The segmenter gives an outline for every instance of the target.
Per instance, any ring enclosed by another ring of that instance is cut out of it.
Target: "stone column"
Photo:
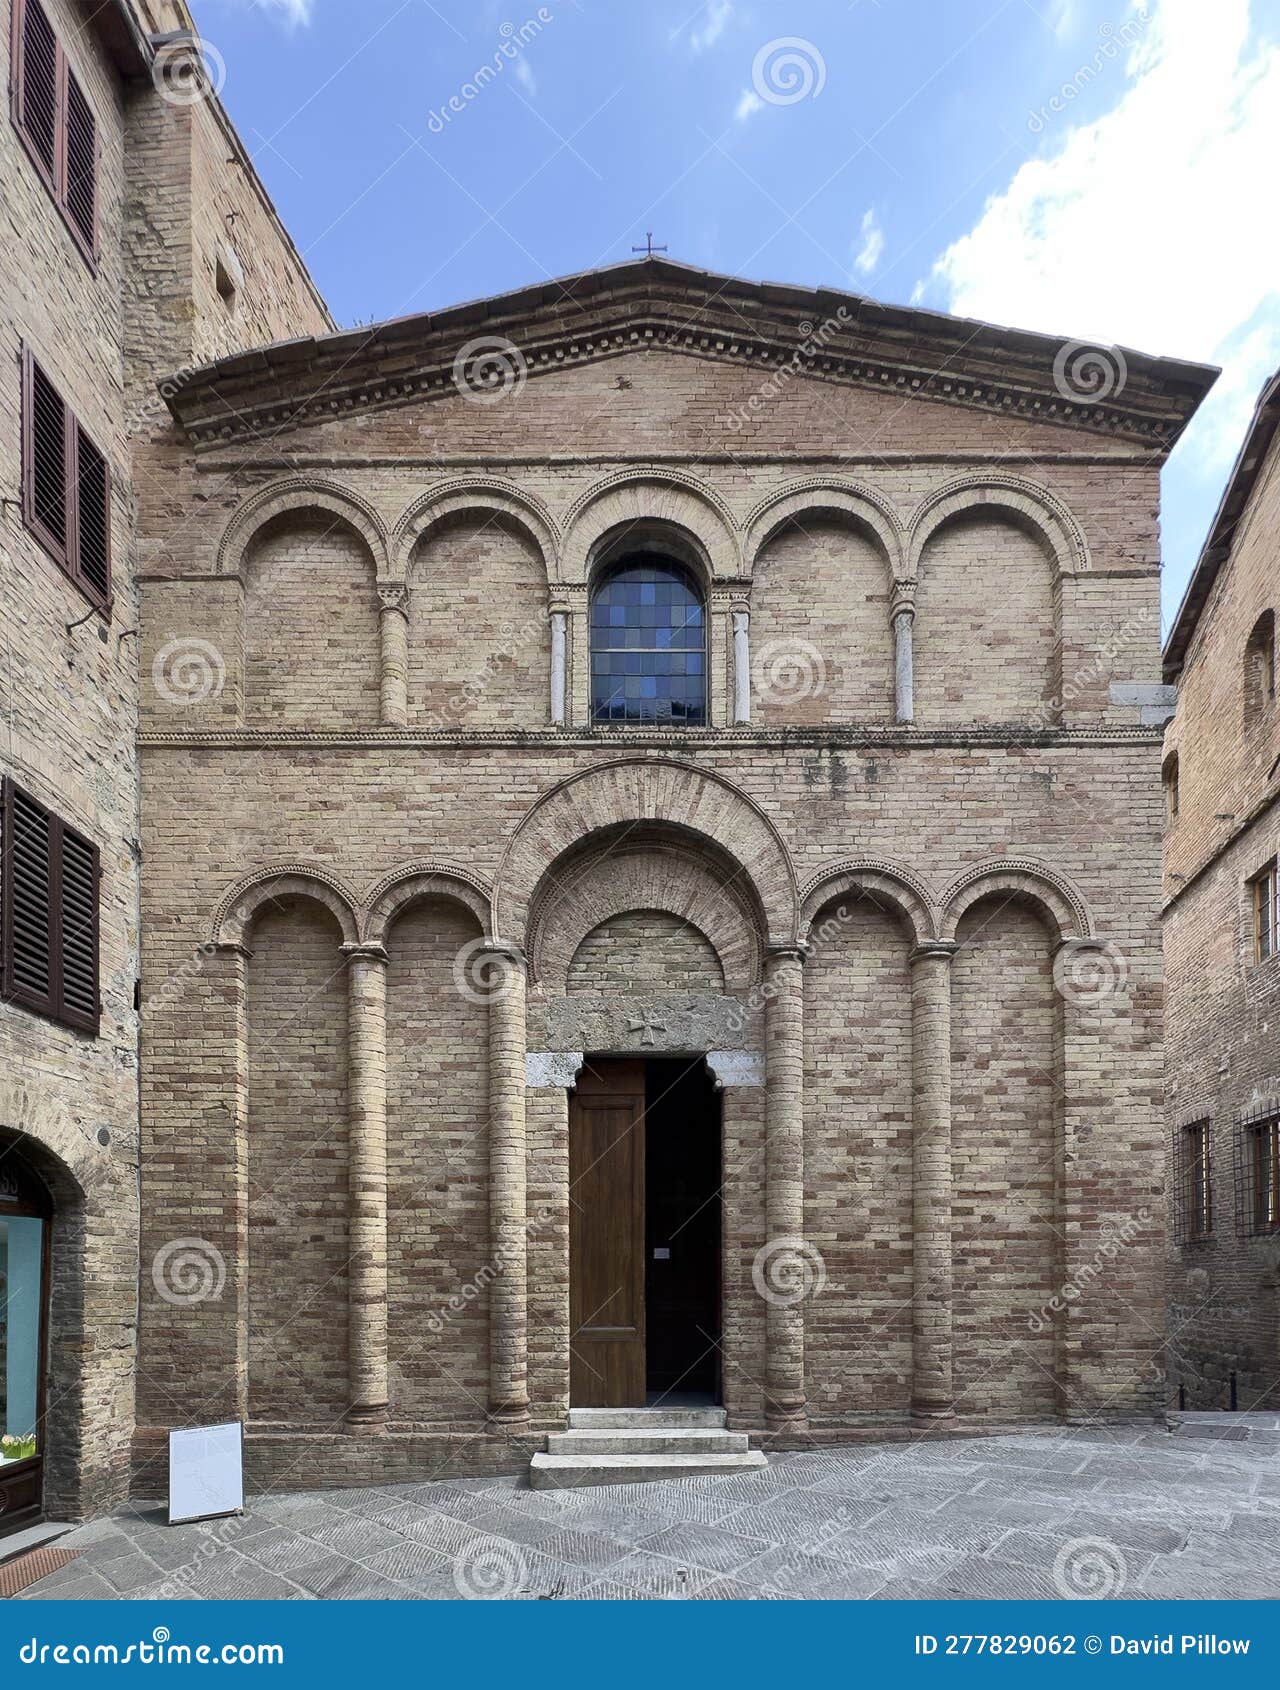
[[[900,724],[911,724],[914,720],[914,674],[913,629],[915,612],[913,599],[901,597],[895,600],[891,613],[895,650],[895,719]]]
[[[567,645],[569,612],[566,608],[558,607],[551,610],[551,722],[553,726],[565,726],[567,719]]]
[[[954,1412],[952,1365],[952,1256],[951,1045],[950,1022],[951,960],[958,947],[953,943],[930,941],[912,951],[913,1195],[913,1418],[931,1421],[950,1419]]]
[[[732,610],[734,665],[734,725],[749,725],[751,718],[751,690],[750,655],[749,611],[743,607]]]
[[[408,588],[403,582],[379,586],[381,655],[380,664],[380,719],[383,726],[402,727],[407,726],[408,656]]]
[[[386,1026],[386,950],[379,944],[344,945],[348,966],[349,1133],[348,1150],[349,1206],[349,1423],[353,1429],[380,1431],[385,1426],[388,1410],[387,1289]]]
[[[527,1332],[526,1047],[526,960],[518,948],[495,943],[480,953],[489,999],[489,1072],[490,1256],[493,1275],[489,1290],[490,1342],[490,1415],[500,1423],[518,1425],[528,1421]]]
[[[202,1050],[210,1065],[205,1072],[224,1076],[227,1088],[223,1105],[227,1138],[222,1148],[222,1168],[206,1167],[220,1181],[223,1197],[231,1200],[227,1221],[226,1286],[221,1306],[212,1300],[207,1306],[215,1312],[230,1308],[233,1329],[229,1337],[234,1366],[229,1379],[232,1395],[227,1417],[249,1422],[249,1122],[247,1018],[248,965],[253,953],[239,942],[225,941],[214,946],[214,983],[202,1016]],[[211,1406],[222,1397],[205,1399]]]
[[[766,1298],[766,1423],[770,1430],[802,1430],[805,1426],[803,1282],[805,1272],[804,1221],[803,1042],[803,951],[796,946],[771,949],[765,967],[766,1027],[766,1249],[781,1281],[792,1275],[798,1294],[787,1293],[784,1284]]]

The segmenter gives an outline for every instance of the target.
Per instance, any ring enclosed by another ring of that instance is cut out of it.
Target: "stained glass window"
[[[595,722],[632,722],[687,726],[706,724],[706,636],[703,598],[689,572],[673,561],[646,557],[621,564],[606,574],[593,595],[591,615],[592,712]]]

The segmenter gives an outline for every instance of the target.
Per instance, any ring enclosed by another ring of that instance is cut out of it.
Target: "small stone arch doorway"
[[[0,1156],[0,1538],[40,1518],[43,1506],[46,1420],[46,1388],[53,1201],[43,1183],[12,1148]]]

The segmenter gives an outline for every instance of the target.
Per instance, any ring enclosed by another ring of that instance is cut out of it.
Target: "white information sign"
[[[218,1426],[170,1431],[169,1450],[169,1524],[176,1524],[240,1512],[244,1505],[243,1458],[243,1425],[237,1422]]]

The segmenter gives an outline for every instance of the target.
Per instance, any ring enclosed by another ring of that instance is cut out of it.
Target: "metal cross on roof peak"
[[[665,253],[668,249],[665,245],[655,246],[653,242],[653,231],[646,231],[646,244],[642,246],[636,245],[631,248],[634,253],[642,253],[646,256],[651,258],[657,253]]]

